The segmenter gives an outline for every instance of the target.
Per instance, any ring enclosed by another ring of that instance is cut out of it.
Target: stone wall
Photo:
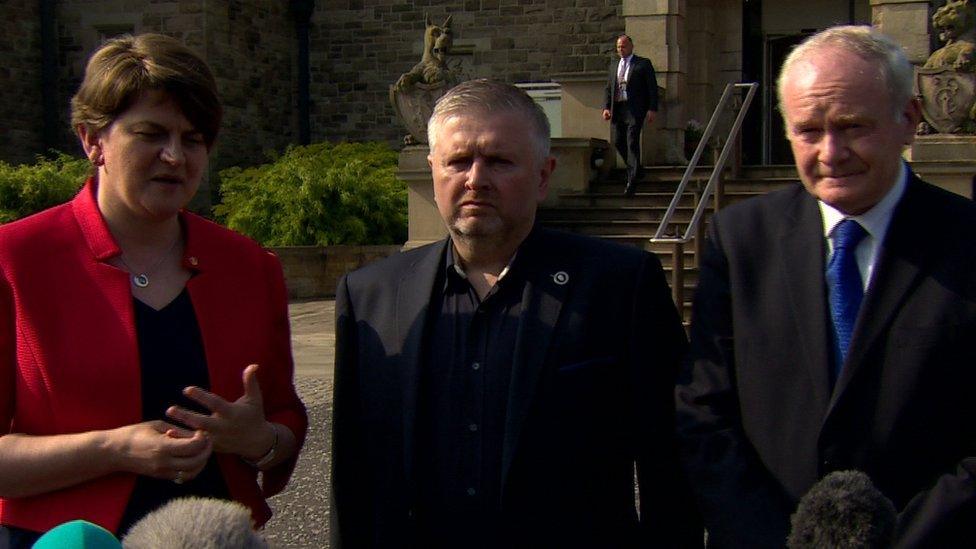
[[[43,150],[42,124],[41,79],[40,18],[37,0],[4,0],[0,5],[0,83],[0,160],[17,164],[31,161],[35,155]]]
[[[613,38],[624,29],[620,0],[461,0],[404,2],[400,0],[316,0],[310,29],[311,140],[382,140],[397,146],[404,135],[389,104],[389,85],[419,61],[422,50],[425,12],[439,23],[452,13],[459,61],[467,77],[490,77],[513,82],[548,81],[554,72],[604,71],[610,59]],[[56,3],[59,79],[57,98],[60,135],[55,146],[67,152],[81,153],[68,124],[68,102],[79,85],[87,58],[105,37],[125,32],[160,32],[175,36],[202,54],[214,69],[226,108],[223,130],[213,157],[213,170],[232,165],[253,165],[265,161],[267,151],[280,151],[297,140],[297,39],[289,1],[227,0],[202,3],[194,0],[61,0]],[[40,58],[38,2],[29,0],[6,0],[0,9],[6,31],[0,41],[6,87],[0,98],[6,122],[0,146],[0,159],[24,161],[41,151]]]
[[[211,161],[211,172],[232,165],[252,165],[265,161],[267,151],[280,151],[296,139],[295,30],[287,2],[252,0],[229,0],[203,3],[193,0],[61,0],[55,11],[58,39],[59,84],[57,89],[61,134],[55,147],[67,152],[80,154],[80,148],[69,126],[69,102],[80,83],[88,57],[105,38],[127,32],[160,32],[178,38],[206,58],[215,74],[225,109],[223,128]],[[0,10],[5,31],[0,38],[0,52],[4,53],[0,69],[4,85],[0,95],[0,114],[4,114],[0,140],[0,160],[26,161],[42,151],[40,89],[40,19],[36,0],[5,0]]]
[[[340,278],[345,274],[366,264],[389,256],[399,251],[401,246],[290,246],[271,248],[279,257],[283,268],[290,299],[333,297]]]
[[[610,60],[614,37],[624,30],[620,0],[461,0],[404,2],[400,0],[317,0],[312,20],[311,51],[312,140],[355,140],[380,139],[397,145],[405,133],[396,121],[389,99],[389,86],[418,62],[422,54],[425,11],[438,24],[452,13],[456,55],[468,77],[489,77],[511,82],[548,81],[553,73],[605,70]]]
[[[286,1],[231,0],[220,2],[206,2],[205,45],[202,49],[214,73],[225,109],[223,123],[214,158],[215,168],[237,165],[251,166],[266,161],[270,151],[282,152],[288,144],[297,142],[297,77],[297,41],[293,20]],[[181,2],[189,7],[201,2]]]

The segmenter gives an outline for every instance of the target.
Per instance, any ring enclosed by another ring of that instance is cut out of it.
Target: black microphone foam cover
[[[800,501],[797,509],[791,518],[792,529],[787,541],[788,549],[852,549],[889,547],[892,543],[897,517],[897,513],[892,502],[879,491],[865,473],[851,470],[832,472],[816,483]]]

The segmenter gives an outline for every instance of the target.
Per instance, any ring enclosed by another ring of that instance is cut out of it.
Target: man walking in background
[[[629,196],[635,192],[641,169],[641,147],[640,138],[644,123],[653,124],[658,110],[658,90],[654,68],[650,60],[633,54],[634,44],[628,35],[620,35],[616,40],[616,50],[620,58],[617,63],[611,64],[605,95],[605,107],[602,114],[604,120],[611,120],[612,138],[618,152],[626,164],[626,181],[625,194]]]

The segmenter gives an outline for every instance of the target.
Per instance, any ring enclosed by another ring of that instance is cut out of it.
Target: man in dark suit
[[[677,390],[677,412],[684,462],[699,501],[712,547],[783,547],[797,502],[821,477],[835,470],[863,470],[899,510],[895,547],[971,545],[976,537],[976,344],[976,242],[976,204],[920,181],[901,159],[901,151],[912,142],[921,111],[912,91],[912,68],[898,45],[868,27],[834,27],[814,36],[789,55],[779,80],[780,105],[803,186],[775,192],[728,207],[713,218],[701,270],[692,323],[692,348]]]
[[[627,175],[625,194],[629,196],[635,192],[636,183],[640,176],[641,162],[640,137],[645,120],[649,125],[654,122],[658,108],[658,90],[654,68],[650,60],[633,54],[634,44],[628,35],[620,35],[616,41],[616,50],[620,58],[618,62],[611,65],[605,94],[605,108],[602,113],[604,120],[611,120],[613,140],[617,150],[626,163]]]
[[[435,202],[449,230],[449,238],[375,263],[345,276],[337,291],[337,345],[334,398],[332,538],[343,547],[501,548],[682,546],[703,538],[678,464],[673,432],[673,390],[678,363],[687,344],[658,260],[649,253],[589,238],[545,230],[534,224],[537,205],[544,199],[555,161],[549,154],[549,126],[543,112],[525,93],[510,85],[482,80],[460,84],[438,101],[428,127]],[[634,500],[634,462],[642,495],[639,515]]]

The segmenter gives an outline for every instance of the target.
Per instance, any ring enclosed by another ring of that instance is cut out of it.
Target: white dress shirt
[[[614,100],[621,101],[626,101],[627,97],[626,84],[629,78],[629,76],[633,54],[632,55],[620,59],[617,72],[618,95]]]
[[[827,255],[828,263],[833,250],[833,233],[837,225],[846,218],[854,219],[866,230],[867,236],[862,239],[855,250],[855,255],[865,292],[869,286],[877,262],[880,245],[883,241],[888,229],[894,209],[904,193],[907,184],[908,170],[903,162],[900,171],[895,183],[885,196],[874,206],[862,214],[854,216],[848,216],[824,202],[818,200],[822,216],[824,235],[827,241]]]

